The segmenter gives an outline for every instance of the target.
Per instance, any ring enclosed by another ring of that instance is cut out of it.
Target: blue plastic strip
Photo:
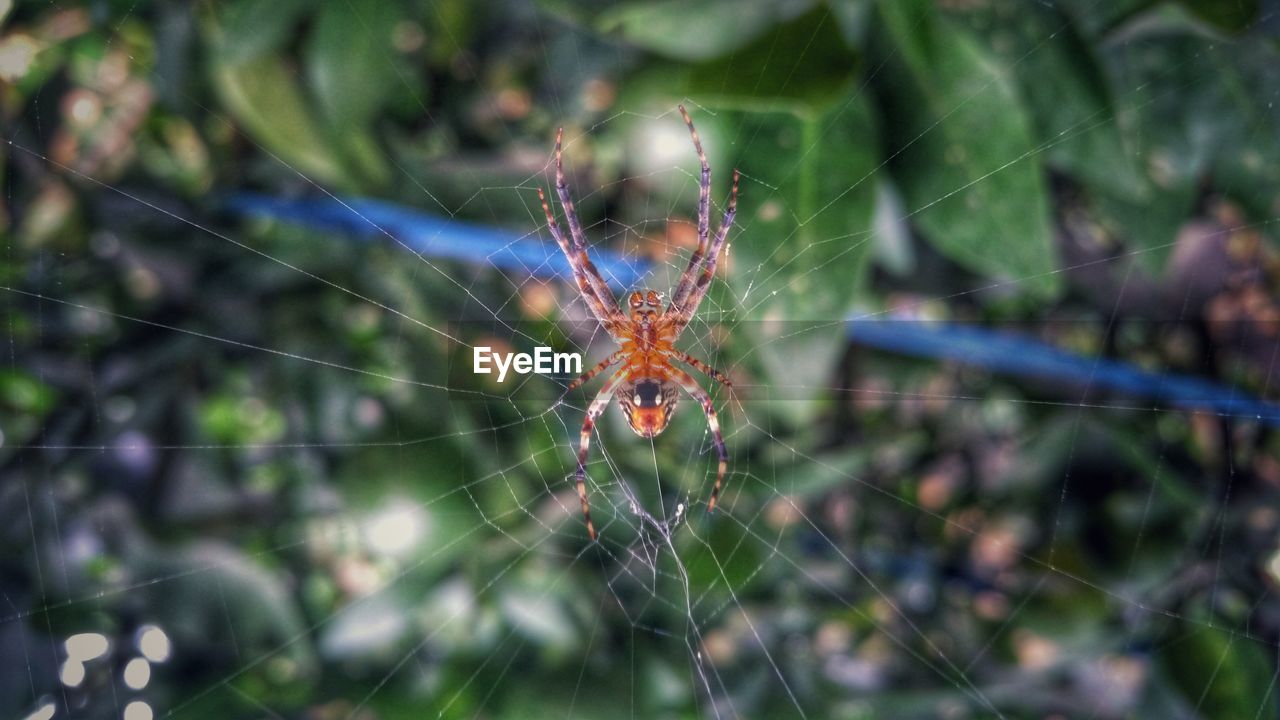
[[[983,328],[916,320],[854,318],[848,322],[849,337],[856,343],[900,354],[957,361],[1016,376],[1044,378],[1085,387],[1104,389],[1151,399],[1157,404],[1185,409],[1211,411],[1224,416],[1254,420],[1280,427],[1280,405],[1265,402],[1237,389],[1194,376],[1151,372],[1121,361],[1077,355],[1028,338]]]
[[[281,199],[257,194],[243,193],[229,197],[224,208],[235,214],[269,218],[298,224],[328,232],[338,232],[370,240],[386,239],[388,234],[415,252],[431,257],[455,259],[491,265],[500,269],[571,281],[572,273],[568,261],[554,243],[543,242],[534,236],[523,236],[496,229],[455,220],[439,218],[384,201],[348,198]],[[592,249],[592,260],[610,285],[620,292],[639,285],[651,269],[651,262],[622,256],[606,250]]]
[[[914,320],[853,318],[848,323],[849,336],[854,342],[901,354],[956,361],[1016,376],[1045,378],[1147,398],[1160,405],[1213,412],[1226,416],[1255,420],[1280,427],[1280,405],[1268,403],[1233,388],[1194,376],[1149,372],[1122,361],[1082,357],[1027,338],[981,328]],[[541,277],[571,280],[571,269],[566,258],[553,243],[469,223],[435,217],[391,203],[366,199],[283,199],[245,192],[229,198],[225,208],[234,214],[264,217],[367,239],[380,239],[389,234],[415,252],[433,257],[463,260]],[[591,258],[612,287],[621,292],[639,285],[652,269],[651,261],[627,257],[602,249],[593,249]]]

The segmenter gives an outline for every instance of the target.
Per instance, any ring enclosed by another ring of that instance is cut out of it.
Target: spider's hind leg
[[[591,435],[595,425],[595,421],[607,406],[619,384],[628,377],[629,371],[626,367],[612,376],[604,385],[589,406],[581,430],[575,482],[589,536],[592,541],[596,541],[598,536],[591,518],[586,488],[586,463],[589,453]]]
[[[618,350],[576,378],[567,385],[557,404],[563,401],[564,397],[570,392],[587,383],[600,373],[611,366],[616,364],[624,358],[625,354],[622,350]]]
[[[682,389],[701,405],[707,420],[708,425],[718,457],[718,464],[716,480],[711,493],[707,508],[708,514],[715,509],[727,469],[728,455],[723,436],[718,420],[716,412],[709,395],[689,374],[672,366],[670,370],[672,379],[680,385]]]

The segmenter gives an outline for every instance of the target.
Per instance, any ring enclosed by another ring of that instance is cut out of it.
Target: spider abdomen
[[[678,386],[669,380],[655,375],[638,377],[620,387],[617,394],[618,404],[632,430],[641,437],[651,438],[659,434],[667,427],[678,404]]]

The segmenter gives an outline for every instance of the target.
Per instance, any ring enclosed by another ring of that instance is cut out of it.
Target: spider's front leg
[[[538,188],[538,196],[546,217],[549,231],[567,258],[579,292],[591,312],[611,336],[616,338],[625,320],[612,295],[599,277],[598,272],[587,256],[585,252],[572,249],[560,231],[542,190]],[[603,284],[604,294],[600,294],[600,288]]]
[[[689,323],[706,293],[714,276],[718,258],[736,214],[740,172],[735,169],[733,174],[730,198],[719,227],[714,237],[705,246],[705,255],[701,243],[699,249],[692,257],[689,265],[682,276],[679,284],[665,313],[672,318],[672,325],[678,334]]]
[[[589,452],[591,435],[597,418],[608,405],[618,385],[627,378],[630,373],[629,369],[624,368],[612,376],[604,385],[589,406],[581,430],[576,475],[576,486],[589,536],[592,541],[597,540],[597,534],[591,519],[586,489],[586,462]]]
[[[586,236],[576,212],[574,203],[564,175],[562,151],[563,127],[557,131],[555,147],[556,192],[561,204],[572,242],[572,249],[563,242],[559,243],[569,260],[576,268],[580,268],[583,278],[589,286],[589,291],[597,297],[601,303],[609,306],[609,310],[614,320],[625,323],[625,318],[619,310],[607,283],[591,260],[587,252]],[[584,295],[588,292],[588,288],[580,288]]]
[[[719,254],[735,216],[740,175],[738,170],[734,170],[730,198],[720,226],[714,238],[709,237],[710,211],[711,172],[698,134],[685,108],[681,105],[679,110],[688,128],[700,161],[701,169],[698,220],[698,244],[674,292],[665,314],[673,320],[672,325],[678,334],[689,322],[705,294],[715,270]]]

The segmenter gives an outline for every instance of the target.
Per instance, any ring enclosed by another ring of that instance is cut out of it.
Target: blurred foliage
[[[852,312],[999,324],[1082,353],[1216,378],[1274,397],[1280,258],[1273,240],[1280,209],[1280,61],[1272,17],[1250,1],[630,0],[600,3],[547,0],[102,2],[0,4],[0,113],[4,127],[0,476],[0,715],[22,717],[48,700],[61,716],[118,717],[123,699],[143,698],[165,716],[342,718],[699,716],[808,717],[1273,717],[1277,712],[1280,438],[1255,422],[1149,409],[1081,388],[1006,379],[858,350],[840,324]],[[714,168],[718,208],[732,166],[744,172],[740,210],[723,275],[684,342],[735,377],[736,393],[717,397],[734,456],[722,512],[700,513],[710,469],[701,416],[688,407],[657,443],[636,442],[611,411],[602,423],[591,492],[603,543],[587,544],[569,480],[583,397],[550,411],[560,387],[538,379],[514,388],[469,373],[470,345],[595,348],[570,288],[269,222],[240,222],[219,210],[230,192],[372,195],[470,222],[541,234],[536,196],[560,124],[581,212],[595,243],[659,260],[661,291],[687,258],[697,195],[696,162],[673,106],[692,110]],[[124,687],[120,672],[148,623],[162,626],[174,645],[143,691]],[[112,639],[110,652],[69,683],[63,637],[91,631]],[[636,519],[626,487],[656,517],[687,505],[670,541]]]

